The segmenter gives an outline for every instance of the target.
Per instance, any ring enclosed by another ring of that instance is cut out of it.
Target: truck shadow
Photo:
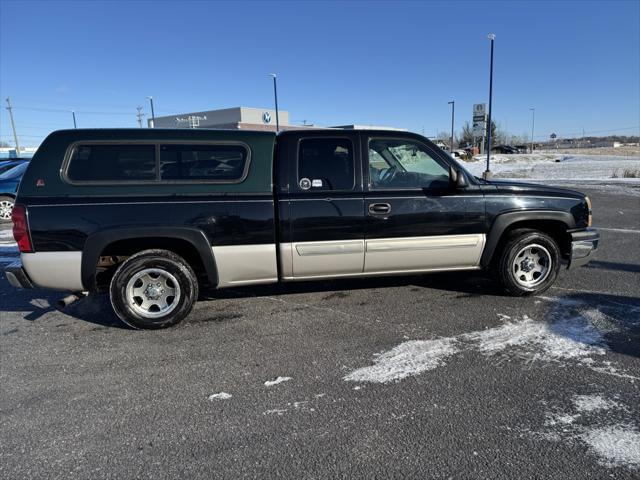
[[[606,294],[576,293],[555,298],[543,297],[552,302],[544,318],[549,326],[549,331],[556,335],[577,343],[600,348],[613,352],[635,357],[640,357],[640,298]]]
[[[416,288],[423,288],[439,290],[460,294],[460,296],[506,296],[497,284],[484,273],[475,271],[468,272],[457,272],[435,273],[423,275],[412,275],[322,280],[293,282],[255,286],[247,286],[235,288],[216,290],[209,290],[202,292],[202,299],[236,298],[245,296],[250,297],[255,297],[305,293],[327,293],[330,297],[343,292],[359,290],[379,289],[410,286]]]
[[[24,312],[23,319],[32,322],[39,321],[49,314],[60,312],[56,307],[57,301],[68,294],[44,289],[16,289],[10,286],[4,275],[0,275],[0,300],[2,312]],[[64,309],[64,314],[91,323],[102,326],[127,329],[129,327],[122,323],[113,312],[108,299],[106,295],[91,295],[76,302]]]
[[[490,296],[500,296],[505,295],[494,282],[479,272],[459,272],[457,273],[438,273],[423,275],[384,277],[297,282],[206,291],[201,292],[200,300],[232,299],[237,298],[275,296],[300,293],[327,293],[325,299],[336,297],[348,296],[348,291],[368,289],[379,289],[410,286],[416,289],[434,289],[458,293],[458,297]],[[4,311],[25,312],[24,319],[30,321],[36,321],[50,313],[60,312],[55,305],[66,293],[41,289],[27,290],[14,289],[8,283],[3,274],[0,278],[0,295]],[[105,327],[129,329],[113,312],[107,294],[92,294],[64,308],[63,313],[74,318]]]

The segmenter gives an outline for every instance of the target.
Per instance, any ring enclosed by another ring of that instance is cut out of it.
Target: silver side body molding
[[[261,244],[263,245],[216,246],[212,247],[218,273],[218,288],[246,285],[270,283],[274,283],[278,280],[275,244]]]
[[[21,253],[21,261],[24,269],[35,286],[45,288],[49,288],[57,290],[67,290],[76,292],[85,290],[82,284],[81,274],[82,252],[78,251],[58,251],[53,252]]]
[[[392,238],[383,239],[313,242],[283,243],[279,245],[283,279],[291,281],[319,278],[401,274],[451,270],[472,270],[480,268],[480,260],[486,241],[485,233],[457,235]]]

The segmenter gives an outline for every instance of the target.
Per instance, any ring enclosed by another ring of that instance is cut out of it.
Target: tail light
[[[585,201],[587,206],[588,212],[588,219],[587,226],[590,227],[592,226],[593,219],[592,214],[592,205],[591,201],[589,197],[585,197]]]
[[[15,205],[12,212],[13,230],[13,236],[18,245],[20,252],[25,253],[33,252],[27,221],[26,209],[24,205]]]

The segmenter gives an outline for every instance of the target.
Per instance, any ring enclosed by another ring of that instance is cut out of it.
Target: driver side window
[[[375,189],[396,188],[442,188],[448,185],[449,177],[447,167],[429,155],[425,147],[419,143],[406,139],[378,139],[372,138],[369,142],[369,170],[371,187]]]

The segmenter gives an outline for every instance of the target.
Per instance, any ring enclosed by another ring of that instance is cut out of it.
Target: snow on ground
[[[213,394],[208,397],[209,401],[222,400],[226,400],[232,398],[232,395],[228,393],[224,392],[220,392],[220,393]]]
[[[292,378],[290,377],[285,377],[279,376],[275,379],[270,381],[266,381],[265,380],[264,385],[268,387],[281,383],[292,380]]]
[[[585,443],[596,453],[602,458],[602,463],[606,466],[614,467],[619,466],[624,466],[635,469],[640,468],[640,431],[631,425],[627,424],[616,424],[614,425],[588,429],[580,436],[581,440]]]
[[[570,414],[567,408],[556,408],[555,412],[547,414],[545,425],[547,431],[543,432],[543,438],[565,442],[579,442],[584,444],[599,457],[600,463],[608,467],[626,467],[632,469],[640,469],[640,432],[630,416],[628,407],[615,400],[608,398],[603,394],[594,394],[590,395],[573,395]]]
[[[622,178],[624,169],[640,173],[640,157],[600,155],[537,153],[535,154],[517,154],[513,155],[495,154],[491,156],[490,168],[495,178],[506,178],[523,180],[555,181],[578,180],[603,180],[628,183],[640,183],[640,178]],[[486,155],[478,155],[470,162],[459,162],[473,175],[480,177],[486,168]],[[615,174],[619,178],[613,178]]]
[[[9,243],[15,243],[13,237],[13,233],[12,229],[9,229],[5,230],[0,230],[0,244]]]
[[[601,395],[575,395],[572,400],[575,407],[579,412],[589,412],[607,410],[614,408],[620,408],[621,405],[618,402],[608,399]]]
[[[607,333],[624,331],[632,322],[619,320],[640,314],[640,309],[625,306],[622,318],[618,313],[610,315],[612,306],[588,305],[580,301],[545,297],[539,297],[554,304],[545,321],[536,321],[526,315],[516,319],[500,314],[503,324],[495,327],[451,337],[444,337],[428,340],[413,340],[404,342],[387,351],[376,354],[373,359],[373,365],[359,368],[343,377],[345,381],[385,383],[401,380],[445,365],[448,357],[468,351],[474,351],[489,357],[500,356],[519,359],[527,363],[540,362],[570,363],[577,367],[585,367],[599,373],[615,376],[633,381],[639,378],[617,370],[609,361],[592,358],[605,355],[609,348],[605,340]]]
[[[358,369],[345,376],[343,380],[352,381],[382,383],[398,380],[433,369],[444,364],[444,359],[458,351],[455,345],[456,340],[452,338],[443,338],[434,340],[417,340],[405,342],[386,352],[381,353],[376,356],[374,365]]]

